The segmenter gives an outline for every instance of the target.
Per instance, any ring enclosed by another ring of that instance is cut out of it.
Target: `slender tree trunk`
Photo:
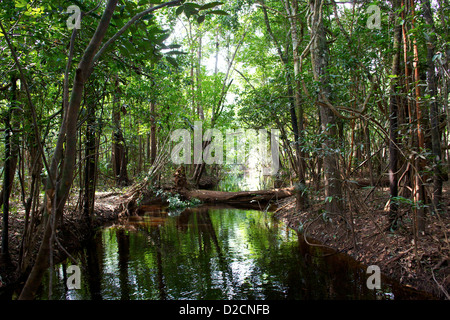
[[[156,158],[157,152],[156,130],[156,117],[155,106],[155,102],[152,101],[150,104],[152,121],[151,122],[150,140],[151,148],[150,154],[151,164],[153,164]]]
[[[85,155],[84,190],[83,215],[89,226],[91,225],[91,215],[92,217],[95,202],[96,172],[96,132],[95,101],[88,101],[88,111],[86,126],[86,134]]]
[[[113,142],[112,151],[113,149],[112,158],[114,175],[118,186],[127,186],[129,183],[127,167],[126,145],[121,126],[121,118],[122,108],[120,102],[120,96],[121,92],[119,82],[119,81],[116,77],[115,86],[115,93],[114,97],[112,118],[113,126],[114,127],[112,140]]]
[[[8,264],[10,262],[9,245],[9,200],[12,187],[13,177],[11,173],[14,173],[15,169],[11,144],[12,143],[11,134],[12,136],[11,120],[17,101],[17,80],[15,76],[12,76],[11,81],[12,84],[11,89],[11,99],[8,110],[7,109],[5,120],[5,149],[3,175],[4,176],[2,193],[3,197],[2,206],[3,211],[2,230],[1,259]],[[16,158],[15,162],[17,162],[17,156]]]
[[[202,53],[202,36],[201,34],[199,35],[198,46],[197,64],[196,71],[197,93],[197,112],[199,116],[202,121],[204,120],[204,113],[202,103],[203,103],[202,96],[202,90],[201,75]]]
[[[289,0],[285,0],[285,7],[291,27],[290,29],[292,41],[293,51],[294,75],[294,81],[295,85],[294,98],[295,106],[293,111],[291,107],[291,122],[297,124],[294,128],[294,133],[296,137],[296,148],[298,168],[298,181],[300,189],[297,191],[300,193],[297,198],[297,210],[303,210],[307,207],[308,199],[305,191],[306,185],[306,164],[300,147],[302,143],[304,126],[302,100],[300,94],[301,90],[300,75],[300,57],[299,50],[300,40],[298,35],[297,26],[298,4],[297,0],[292,0],[291,4]]]
[[[297,210],[304,210],[307,205],[307,196],[305,192],[305,176],[306,164],[303,158],[300,146],[303,127],[303,109],[301,103],[299,73],[300,68],[299,45],[296,16],[298,7],[297,1],[293,0],[292,10],[289,0],[284,0],[285,10],[289,17],[291,37],[292,38],[294,62],[294,77],[295,89],[293,89],[291,72],[288,61],[289,57],[287,49],[284,54],[279,44],[277,39],[273,33],[270,23],[268,14],[263,0],[261,0],[262,8],[267,31],[282,63],[284,68],[287,91],[289,102],[289,109],[290,119],[294,136],[295,159],[294,170],[297,175],[297,192],[296,196],[297,202]]]
[[[366,156],[368,160],[368,162],[370,181],[371,185],[373,186],[375,185],[375,181],[373,172],[372,157],[371,152],[372,149],[370,135],[369,124],[367,120],[364,120],[363,123],[364,128],[365,148]]]
[[[394,24],[393,47],[393,51],[391,73],[392,74],[390,90],[389,115],[390,128],[389,145],[389,178],[390,194],[389,221],[392,229],[397,228],[398,210],[398,204],[394,198],[398,196],[398,179],[397,172],[399,151],[398,148],[398,108],[399,92],[398,85],[399,81],[398,78],[400,74],[400,46],[401,42],[402,28],[396,16]],[[400,4],[398,0],[393,0],[392,3],[394,12],[400,8]]]
[[[321,103],[320,107],[321,129],[325,137],[323,145],[325,152],[323,159],[324,180],[325,188],[325,210],[334,213],[341,213],[343,209],[342,186],[339,170],[339,159],[338,154],[335,150],[337,149],[337,121],[336,116],[329,108],[325,107]],[[329,50],[325,34],[325,30],[322,17],[322,10],[323,0],[317,0],[315,1],[310,1],[310,5],[312,14],[311,23],[313,40],[310,49],[314,78],[320,85],[321,92],[319,95],[319,101],[324,100],[323,96],[330,101],[331,92],[328,71]]]
[[[425,167],[425,160],[419,157],[418,157],[415,164],[416,166],[414,190],[414,202],[419,205],[416,206],[417,232],[423,232],[425,228],[425,209],[423,205],[425,204],[425,183],[426,178],[423,174]],[[417,124],[418,150],[419,153],[425,150],[424,126],[424,122],[422,114],[422,108],[420,87],[419,58],[416,36],[414,36],[413,43],[414,60],[413,61],[414,74],[415,92],[416,116]],[[411,0],[412,29],[414,29],[415,25],[415,5],[414,0]]]
[[[431,7],[430,0],[422,0],[423,6],[423,14],[425,21],[430,27],[431,31],[429,40],[427,42],[427,90],[431,100],[429,109],[431,128],[433,163],[433,186],[432,197],[433,211],[440,210],[440,203],[442,196],[443,177],[442,168],[442,156],[439,125],[439,111],[437,91],[437,81],[435,71],[435,64],[433,60],[435,53],[435,49],[437,41],[435,33],[434,22]]]

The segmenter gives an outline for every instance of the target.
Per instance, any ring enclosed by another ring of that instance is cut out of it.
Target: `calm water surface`
[[[86,248],[76,255],[81,271],[81,288],[68,290],[66,286],[67,275],[65,264],[58,265],[52,273],[52,299],[103,299],[107,300],[164,299],[361,299],[408,299],[414,297],[415,293],[382,279],[383,289],[375,291],[367,289],[366,283],[367,279],[366,269],[346,256],[331,253],[320,248],[308,246],[300,235],[272,217],[270,213],[260,211],[206,207],[185,210],[181,213],[171,213],[159,207],[144,207],[144,211],[138,216],[102,229]],[[44,280],[39,295],[40,299],[48,299],[50,272]]]

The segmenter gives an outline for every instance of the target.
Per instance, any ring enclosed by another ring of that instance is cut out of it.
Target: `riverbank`
[[[76,209],[76,204],[69,204],[65,211],[63,220],[57,231],[57,235],[59,244],[55,244],[54,256],[53,258],[55,263],[67,258],[67,252],[73,252],[83,247],[90,234],[87,230],[95,230],[109,222],[117,219],[121,211],[121,205],[125,198],[123,194],[119,192],[97,192],[96,197],[95,208],[90,227],[86,225],[86,222]],[[20,287],[26,279],[22,279],[18,269],[19,253],[21,245],[21,235],[24,229],[25,218],[24,217],[23,208],[17,203],[18,210],[14,211],[14,216],[10,215],[9,235],[10,263],[6,264],[4,262],[0,263],[0,299],[11,295],[11,291],[15,291],[15,288]],[[34,243],[38,244],[33,248],[37,252],[40,239],[36,239]]]
[[[319,204],[313,205],[304,212],[297,212],[296,207],[296,201],[294,196],[278,201],[278,207],[275,211],[275,217],[282,220],[292,228],[300,232],[306,237],[313,238],[323,245],[347,254],[366,265],[378,265],[382,273],[391,278],[398,280],[402,284],[429,293],[439,299],[449,299],[450,285],[450,253],[449,244],[450,218],[448,213],[437,215],[428,215],[427,220],[426,233],[415,240],[413,235],[411,222],[408,218],[409,214],[404,213],[400,229],[394,232],[385,227],[388,225],[387,212],[383,209],[387,199],[376,195],[373,201],[367,206],[361,203],[353,204],[352,211],[341,215],[325,214]],[[354,196],[364,200],[368,189],[359,189]],[[447,197],[445,203],[450,204]]]

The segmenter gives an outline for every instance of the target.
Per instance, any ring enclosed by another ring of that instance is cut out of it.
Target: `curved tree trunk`
[[[35,263],[19,297],[20,300],[29,299],[34,299],[36,293],[38,289],[45,271],[49,265],[49,260],[52,236],[55,225],[54,224],[63,213],[63,209],[69,193],[72,181],[75,165],[77,145],[76,133],[77,129],[77,120],[83,94],[84,85],[91,72],[94,57],[105,35],[114,11],[117,4],[117,0],[109,0],[98,26],[77,68],[71,96],[67,111],[66,120],[63,124],[66,134],[66,146],[61,180],[56,185],[56,190],[47,190],[47,213],[54,219],[48,219],[42,239],[41,245],[38,252]]]

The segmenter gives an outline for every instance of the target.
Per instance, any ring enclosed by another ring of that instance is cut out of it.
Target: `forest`
[[[198,260],[187,259],[191,268],[206,264],[216,271],[200,272],[205,278],[189,281],[203,284],[191,298],[227,298],[202,288],[215,288],[219,272],[237,290],[223,289],[231,297],[281,298],[273,293],[287,281],[275,267],[269,280],[256,271],[272,264],[263,259],[281,259],[284,268],[299,277],[313,278],[330,288],[334,286],[312,271],[299,272],[284,260],[294,242],[289,236],[282,245],[270,238],[279,231],[272,220],[230,207],[268,213],[295,232],[295,243],[305,241],[313,250],[336,250],[365,265],[378,265],[383,275],[398,281],[405,290],[420,291],[426,299],[450,300],[450,187],[448,175],[450,163],[450,1],[444,0],[233,0],[221,1],[197,0],[0,0],[0,95],[1,215],[0,296],[10,300],[49,299],[56,295],[60,267],[66,278],[66,263],[76,264],[79,249],[93,247],[90,241],[105,224],[125,220],[135,224],[119,227],[116,234],[103,233],[103,251],[118,245],[121,284],[145,286],[131,276],[138,272],[122,262],[138,244],[149,247],[151,254],[135,253],[156,272],[152,283],[159,299],[177,299],[183,292],[164,270],[178,271],[184,263],[170,254],[170,248],[180,245],[184,256],[193,251]],[[245,265],[262,284],[239,278],[228,255],[235,252],[231,242],[221,237],[233,232],[234,222],[259,241],[252,250],[274,250],[252,261],[258,268]],[[264,225],[270,225],[268,239],[262,240]],[[229,208],[205,211],[211,205]],[[336,277],[348,278],[336,267]],[[414,293],[397,295],[410,300]],[[89,286],[102,286],[90,278]],[[106,300],[108,290],[99,288]],[[366,293],[352,298],[366,299]],[[137,229],[145,238],[134,235]],[[302,285],[295,280],[292,288]],[[320,268],[330,268],[327,261]]]

